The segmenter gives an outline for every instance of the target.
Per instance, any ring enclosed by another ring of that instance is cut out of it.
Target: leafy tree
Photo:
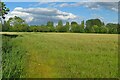
[[[80,31],[81,33],[85,32],[84,27],[85,29],[84,19],[82,22],[81,20]]]
[[[119,35],[120,33],[120,24],[118,24],[118,26],[117,31]]]
[[[46,26],[47,26],[50,32],[53,32],[55,30],[54,27],[54,23],[52,21],[48,21]]]
[[[4,21],[4,25],[2,25],[2,31],[9,31],[10,25],[8,22]]]
[[[84,28],[84,24],[85,26],[84,21],[85,20],[81,21],[81,27]]]
[[[85,32],[90,33],[96,32],[95,31],[93,27],[92,27],[85,27]]]
[[[62,26],[57,26],[57,27],[59,30],[59,32],[69,32],[69,26],[70,28],[69,22],[65,22],[67,23],[65,25],[61,27]]]
[[[79,24],[80,29],[81,30],[78,32],[83,33],[85,32],[84,28],[80,25]]]
[[[104,23],[100,21],[102,20],[96,19],[89,19],[91,20],[87,20],[86,23],[86,32],[90,32],[91,31],[93,26],[96,25],[99,27],[103,26],[104,24]]]
[[[7,15],[10,10],[11,9],[7,8],[5,3],[4,2],[0,2],[0,16],[3,18],[0,18],[2,24],[2,19],[5,19],[5,15]]]
[[[71,22],[71,32],[80,32],[80,25],[77,24],[77,22]]]
[[[58,22],[58,26],[61,26],[62,28],[63,24],[62,20],[59,20]]]
[[[2,32],[2,24],[0,22],[0,32]]]
[[[2,25],[0,26],[3,27],[3,25],[5,30],[5,25],[4,24],[5,20],[3,19],[5,19],[5,15],[7,15],[10,10],[9,11],[9,7],[8,9],[5,4],[3,3],[5,2],[0,2],[0,17],[1,15],[0,20]],[[2,29],[2,28],[1,27],[1,29]]]
[[[27,31],[32,32],[37,32],[38,30],[36,25],[31,25],[30,27],[29,25],[29,30]]]
[[[43,25],[41,27],[41,31],[44,32],[49,32],[50,30],[47,26]]]
[[[102,26],[101,28],[100,26],[99,33],[108,33],[108,28],[104,26]]]
[[[14,18],[8,18],[10,19],[6,22],[8,23],[14,28],[10,28],[14,30],[12,31],[21,31],[19,32],[25,31],[23,32],[28,31],[28,24],[24,22],[26,21],[21,18],[16,16],[12,17]]]
[[[65,32],[69,32],[70,26],[69,22],[66,22],[66,25],[64,27]]]
[[[58,20],[58,25],[56,27],[56,31],[59,32],[65,32],[65,26],[64,28],[63,23],[61,19],[59,22]]]
[[[109,23],[105,26],[109,29],[109,33],[118,33],[118,24]]]
[[[99,29],[101,29],[96,25],[94,25],[93,28],[95,33],[99,33]]]

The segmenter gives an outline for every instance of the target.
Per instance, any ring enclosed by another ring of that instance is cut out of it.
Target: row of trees
[[[81,24],[76,23],[78,22],[70,22],[72,23],[66,22],[66,23],[64,26],[63,23],[61,20],[59,21],[57,26],[54,26],[54,23],[51,21],[48,22],[47,25],[34,25],[30,26],[24,21],[26,20],[20,19],[22,18],[16,16],[12,18],[8,18],[10,19],[7,21],[2,22],[2,19],[4,20],[5,19],[5,15],[8,14],[9,10],[10,12],[9,8],[7,8],[5,4],[3,3],[5,2],[0,2],[0,15],[2,18],[0,18],[0,20],[2,24],[0,24],[0,31],[9,31],[13,32],[11,31],[16,32],[70,32],[85,33],[120,33],[120,25],[118,24],[109,23],[105,25],[102,21],[101,23],[101,20],[97,19],[91,19],[86,21],[86,24],[83,20],[81,23]]]
[[[58,21],[58,23],[55,27],[54,24],[52,21],[48,21],[46,25],[29,25],[24,21],[26,20],[24,20],[19,17],[16,16],[12,18],[9,18],[9,20],[4,22],[4,25],[2,27],[2,31],[6,31],[17,32],[67,32],[82,33],[119,33],[118,31],[119,27],[118,27],[119,25],[117,24],[109,23],[105,25],[102,21],[101,23],[101,20],[97,19],[91,19],[86,21],[86,23],[83,21],[81,21],[81,24],[77,24],[79,23],[72,21],[74,22],[68,23],[70,22],[66,22],[66,23],[64,26],[62,20]]]

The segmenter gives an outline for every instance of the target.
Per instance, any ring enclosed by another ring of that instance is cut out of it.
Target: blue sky
[[[28,24],[47,24],[45,23],[49,20],[55,21],[53,22],[56,23],[58,22],[56,21],[63,20],[63,22],[70,21],[75,21],[79,23],[83,20],[93,19],[98,18],[102,20],[103,22],[108,23],[117,23],[118,21],[118,8],[117,3],[113,2],[5,2],[6,6],[10,8],[10,13],[6,16],[8,21],[9,17],[18,16],[24,19],[25,19]]]

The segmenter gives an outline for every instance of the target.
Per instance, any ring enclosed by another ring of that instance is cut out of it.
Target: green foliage
[[[80,32],[80,25],[77,24],[77,22],[71,22],[71,32]]]
[[[86,27],[85,30],[85,32],[90,33],[94,33],[95,31],[93,27]]]
[[[103,23],[102,24],[101,20],[97,19],[89,19],[91,20],[87,20],[86,23],[86,27],[91,27],[95,25],[98,25],[96,26],[101,27]]]
[[[100,22],[102,21],[99,19],[91,19],[86,21],[86,27],[84,21],[85,20],[81,21],[81,24],[79,24],[76,22],[71,22],[71,25],[69,25],[69,22],[66,22],[66,25],[63,26],[63,23],[61,19],[60,21],[59,19],[58,24],[55,28],[54,25],[55,24],[51,21],[48,21],[46,26],[43,25],[39,26],[41,25],[37,26],[29,27],[27,23],[24,22],[26,21],[21,18],[16,16],[13,18],[8,18],[10,19],[6,22],[7,21],[4,21],[4,25],[1,25],[0,28],[0,32],[2,28],[2,31],[7,31],[22,32],[56,32],[54,31],[59,32],[69,32],[84,33],[84,32],[91,33],[108,33],[115,34],[120,33],[119,31],[119,27],[118,24],[108,23],[106,26],[106,28],[104,22]],[[1,15],[3,19],[5,19],[5,15],[8,14],[9,10],[10,12],[9,8],[7,8],[4,2],[0,2],[0,8],[1,6],[0,10],[1,12],[0,17]],[[1,21],[2,24],[2,19],[0,19]]]
[[[101,28],[100,26],[99,32],[102,33],[108,33],[108,28],[104,26],[102,26]]]
[[[81,21],[80,29],[80,33],[84,33],[85,31],[85,25],[84,21],[85,20]]]
[[[56,27],[56,31],[59,32],[66,32],[66,27],[65,26],[61,26],[57,25]]]
[[[2,26],[2,31],[10,31],[10,24],[8,22],[4,21],[4,24]]]
[[[5,26],[7,25],[4,25],[5,20],[4,22],[5,16],[6,15],[7,15],[10,10],[8,10],[10,9],[6,7],[5,3],[0,1],[0,17],[1,15],[0,20],[1,24],[0,27],[0,31],[2,31],[2,29],[3,26],[6,28],[3,28],[4,29],[6,30],[4,31],[8,31],[8,27]]]
[[[59,22],[58,20],[58,25],[56,27],[56,32],[66,32],[66,28],[67,27],[63,26],[63,23],[61,19]]]
[[[9,10],[10,12],[9,8],[7,8],[4,2],[0,2],[0,13],[1,11],[0,17],[1,15],[3,19],[5,19],[5,15],[8,14]]]
[[[27,32],[28,31],[28,24],[27,23],[25,23],[25,20],[22,19],[22,18],[15,16],[13,18],[9,18],[9,19],[6,24],[4,24],[5,25],[5,27],[3,27],[3,31],[8,31],[6,29],[8,29],[9,31],[15,31],[15,32]],[[6,28],[6,27],[8,27]],[[5,29],[4,29],[5,28]]]
[[[93,28],[95,33],[99,33],[100,31],[99,30],[100,28],[96,25],[94,25]]]
[[[76,22],[75,21],[71,22],[71,24],[68,23],[70,22],[66,22],[66,23],[64,26],[62,20],[58,21],[58,25],[54,26],[54,23],[52,21],[48,21],[46,25],[29,25],[21,18],[16,16],[12,18],[9,18],[9,20],[4,22],[5,23],[2,27],[2,31],[18,32],[68,32],[83,33],[108,33],[115,34],[119,33],[118,30],[119,32],[118,28],[119,30],[118,24],[109,23],[106,25],[98,19],[91,19],[86,21],[86,25],[85,26],[84,20],[80,22],[82,23],[80,24],[79,24]]]
[[[84,21],[85,20],[81,21],[81,26],[84,30],[85,23],[84,25]]]
[[[2,24],[0,22],[0,32],[2,32]]]
[[[80,27],[80,33],[84,33],[85,31],[83,27],[81,25]]]
[[[65,28],[65,32],[69,32],[70,28],[70,26],[69,22],[66,22],[66,25],[64,26]]]
[[[120,24],[118,24],[118,26],[117,31],[119,35],[120,33]]]
[[[109,29],[109,33],[115,33],[113,34],[118,33],[118,24],[109,23],[105,26]]]
[[[87,20],[86,23],[86,30],[85,28],[86,32],[95,32],[92,27],[95,25],[98,25],[96,26],[100,27],[105,24],[100,21],[102,20],[96,19],[89,19],[91,20]]]
[[[13,18],[9,18],[8,23],[13,26],[17,26],[21,24],[25,24],[25,20],[22,19],[22,18],[15,16]]]
[[[20,78],[24,76],[25,76],[25,71],[24,67],[25,69],[26,59],[26,54],[24,53],[26,53],[24,49],[21,47],[14,41],[11,39],[17,37],[17,35],[3,35],[2,38],[2,78]]]
[[[55,31],[54,27],[54,23],[50,21],[48,21],[46,27],[48,27],[49,31],[47,32],[51,32]]]
[[[62,20],[59,20],[58,22],[58,26],[61,26],[62,28],[63,24]]]

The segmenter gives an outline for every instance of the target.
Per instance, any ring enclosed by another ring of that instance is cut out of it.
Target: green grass
[[[28,59],[26,65],[25,69],[26,75],[25,77],[34,78],[79,78],[113,78],[117,77],[118,71],[118,35],[114,34],[89,34],[71,33],[22,33],[24,34],[20,34],[24,37],[18,36],[19,37],[13,39],[13,43],[20,46],[16,47],[14,47],[14,50],[23,50],[23,48],[26,52],[27,57],[26,58]]]
[[[1,62],[2,58],[2,35],[0,33],[0,80],[2,77],[2,66]]]
[[[25,71],[24,67],[27,65],[25,65],[27,60],[26,55],[25,53],[27,52],[23,49],[25,48],[22,48],[19,44],[19,42],[15,42],[17,41],[13,39],[15,38],[14,36],[16,35],[6,35],[8,36],[4,35],[2,37],[2,78],[23,78],[21,77],[25,76],[25,72],[24,69]]]

